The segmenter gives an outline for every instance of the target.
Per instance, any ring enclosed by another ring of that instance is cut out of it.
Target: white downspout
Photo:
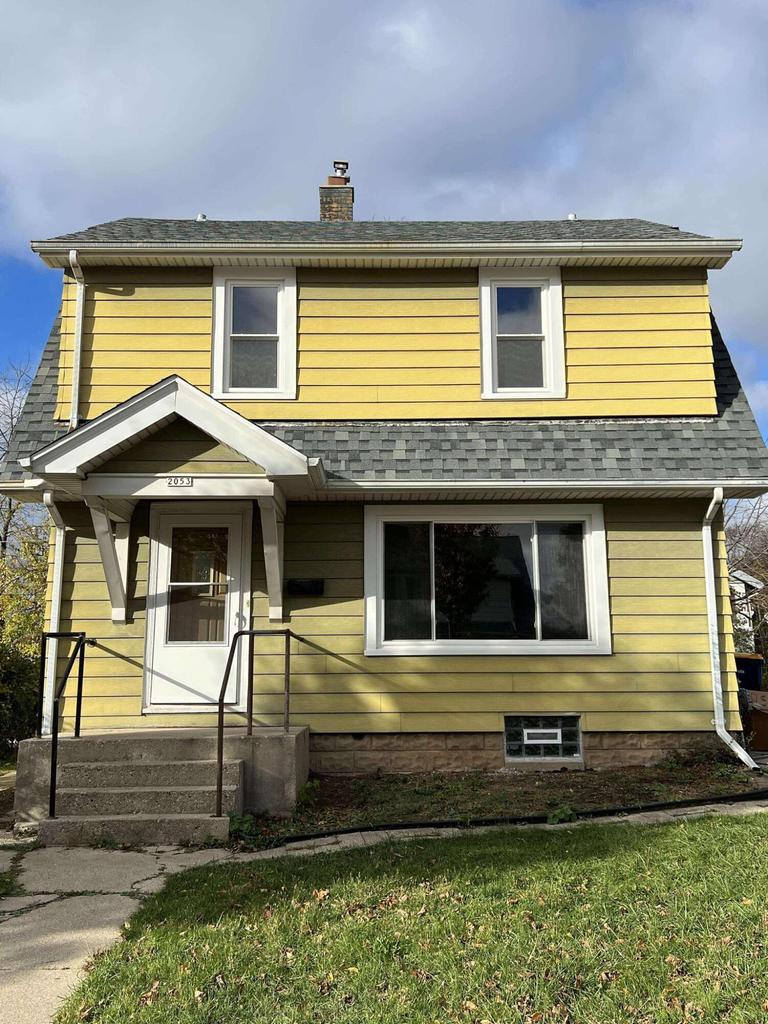
[[[731,735],[726,728],[722,684],[717,603],[717,594],[713,547],[712,522],[723,504],[723,487],[716,487],[702,523],[702,532],[705,584],[710,653],[711,676],[714,712],[713,725],[718,736],[745,765],[752,769],[760,769],[748,753]]]
[[[69,251],[69,261],[71,270],[77,285],[75,311],[73,355],[71,389],[71,404],[69,422],[70,431],[76,429],[79,421],[79,391],[82,353],[82,340],[85,294],[85,283],[83,273],[78,261],[78,254],[76,248]]]
[[[51,585],[51,607],[48,628],[50,632],[60,631],[63,575],[65,547],[65,526],[55,502],[51,491],[44,491],[43,499],[55,528],[53,567]],[[58,651],[58,640],[50,639],[47,650],[48,654],[46,669],[43,703],[42,735],[50,735],[51,727],[53,697]]]

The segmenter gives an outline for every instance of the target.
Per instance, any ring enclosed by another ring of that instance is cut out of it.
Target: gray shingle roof
[[[671,481],[768,480],[768,453],[719,331],[713,320],[718,416],[710,417],[576,420],[572,419],[357,422],[264,422],[259,424],[309,456],[321,456],[328,478],[340,479],[391,480],[395,479],[528,481]]]
[[[674,241],[702,239],[708,236],[681,231],[675,227],[638,219],[519,221],[362,221],[340,222],[305,221],[276,221],[172,220],[137,218],[124,218],[46,240],[45,243],[80,244],[97,243],[118,244],[211,243],[360,242],[443,242],[582,241]]]
[[[713,319],[717,398],[717,417],[501,420],[395,421],[266,421],[259,425],[311,457],[321,457],[329,479],[391,480],[395,479],[531,481],[667,481],[768,480],[768,453],[721,336]],[[54,421],[59,341],[58,319],[52,330],[12,441],[2,479],[19,479],[24,475],[16,460],[39,449],[67,431],[65,425]]]
[[[44,348],[38,368],[28,393],[17,425],[11,439],[5,461],[0,464],[0,480],[20,480],[24,475],[17,460],[41,448],[66,432],[66,425],[54,419],[57,394],[60,338],[60,318],[57,314]]]

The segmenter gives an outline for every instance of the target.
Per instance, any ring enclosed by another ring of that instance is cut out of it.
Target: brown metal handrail
[[[217,745],[216,817],[222,817],[223,797],[223,753],[225,696],[234,659],[240,641],[244,636],[248,636],[248,664],[247,679],[248,683],[247,704],[247,735],[251,736],[253,732],[253,668],[254,636],[284,636],[284,686],[283,727],[285,732],[289,732],[290,708],[290,640],[300,638],[289,629],[277,630],[255,630],[241,629],[234,634],[230,647],[218,700]]]
[[[51,747],[49,805],[49,818],[53,819],[56,815],[56,796],[58,749],[58,737],[60,725],[60,711],[61,701],[71,672],[76,660],[78,661],[78,676],[74,736],[79,739],[81,728],[83,688],[84,679],[85,646],[95,646],[95,641],[87,638],[85,632],[43,632],[41,639],[40,668],[38,701],[37,736],[42,734],[47,645],[48,639],[72,639],[76,641],[67,663],[61,680],[58,685],[54,684],[54,689],[51,725]],[[57,675],[54,668],[54,682]]]

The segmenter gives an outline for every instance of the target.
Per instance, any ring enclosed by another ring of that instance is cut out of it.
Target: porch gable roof
[[[258,467],[262,467],[268,477],[305,477],[309,475],[311,463],[307,456],[286,442],[235,412],[175,374],[166,378],[19,461],[24,468],[40,476],[75,476],[81,479],[111,458],[131,447],[179,416],[198,427],[216,441],[234,450]]]

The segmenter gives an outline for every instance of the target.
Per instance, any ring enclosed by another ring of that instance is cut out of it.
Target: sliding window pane
[[[463,640],[533,639],[536,635],[532,559],[532,524],[435,524],[435,574],[436,636],[440,639]]]
[[[232,290],[232,333],[246,335],[277,335],[277,308],[278,290],[277,286],[235,286]]]
[[[539,522],[537,526],[542,634],[542,640],[567,640],[588,639],[588,628],[585,585],[584,556],[584,529],[582,523],[548,522]]]
[[[543,340],[539,338],[499,337],[497,341],[496,353],[497,365],[497,387],[502,389],[507,388],[533,388],[542,387],[544,383],[543,354]]]
[[[497,287],[496,292],[497,322],[496,328],[497,334],[508,335],[542,334],[542,291],[540,287]]]
[[[233,338],[231,342],[231,386],[238,388],[277,388],[277,371],[278,339],[251,339]]]
[[[384,528],[384,640],[409,640],[432,639],[431,611],[430,530],[427,522],[411,523],[385,523]]]

